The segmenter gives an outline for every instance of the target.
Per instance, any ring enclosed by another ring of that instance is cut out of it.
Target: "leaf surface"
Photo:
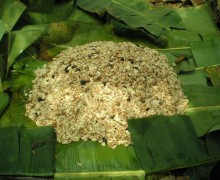
[[[164,7],[158,10],[159,11],[155,10],[148,9],[149,5],[147,4],[146,6],[146,1],[141,0],[135,1],[131,1],[131,7],[127,1],[123,0],[118,1],[116,0],[109,0],[105,1],[101,0],[94,1],[88,0],[81,0],[77,2],[77,5],[81,8],[87,11],[98,14],[99,16],[103,16],[105,12],[106,13],[110,14],[112,17],[125,24],[129,26],[130,28],[135,29],[143,30],[157,37],[159,37],[164,29],[168,29],[172,26],[177,26],[179,29],[179,24],[181,20],[174,10],[174,9],[168,7]],[[164,23],[163,18],[165,18],[169,20]]]
[[[23,27],[21,30],[10,32],[9,34],[9,51],[7,63],[7,73],[13,64],[16,58],[27,48],[39,38],[45,30],[46,25],[31,25]]]
[[[190,44],[192,51],[193,55],[198,66],[198,67],[202,67],[214,65],[220,64],[220,58],[219,60],[220,54],[220,50],[219,52],[220,44],[220,37],[218,37],[214,39],[201,42],[194,42],[190,43]]]
[[[146,174],[150,174],[154,172],[158,172],[170,169],[174,169],[192,166],[213,161],[214,158],[220,158],[220,153],[211,153],[212,147],[207,145],[209,144],[204,145],[203,141],[198,138],[194,130],[191,120],[188,116],[151,116],[153,117],[138,119],[132,119],[128,121],[129,125],[129,129],[131,133],[134,148],[138,158],[146,173]],[[205,150],[210,147],[210,152]]]
[[[0,0],[0,18],[4,23],[4,27],[6,28],[7,32],[10,32],[22,14],[26,8],[26,6],[22,3],[20,1],[14,0]],[[2,24],[2,23],[0,24],[1,26]]]

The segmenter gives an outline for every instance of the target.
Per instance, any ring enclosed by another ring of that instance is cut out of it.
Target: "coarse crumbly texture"
[[[132,118],[138,118],[161,114],[165,115],[182,114],[187,106],[188,102],[181,88],[180,83],[177,77],[165,56],[154,50],[144,47],[139,47],[131,43],[125,42],[121,43],[107,42],[94,42],[72,48],[62,52],[51,62],[46,65],[42,68],[35,71],[37,77],[33,81],[33,88],[29,94],[29,100],[26,106],[26,115],[35,122],[38,126],[49,125],[54,125],[57,135],[57,140],[63,144],[81,140],[88,140],[97,141],[104,145],[107,143],[109,147],[114,148],[121,144],[128,146],[131,142],[131,138],[128,129],[127,119]]]

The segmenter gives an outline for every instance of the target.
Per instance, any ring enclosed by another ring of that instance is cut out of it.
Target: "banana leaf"
[[[189,100],[189,108],[191,108],[191,110],[202,108],[216,107],[220,106],[220,88],[218,87],[211,87],[199,85],[186,85],[182,87],[185,94]]]
[[[177,72],[177,74],[183,73],[190,72],[194,71],[196,67],[193,59],[185,59],[178,63],[175,63],[175,68]]]
[[[114,35],[119,37],[124,38],[124,41],[129,41],[134,43],[138,45],[143,45],[151,48],[166,47],[166,43],[164,39],[162,38],[158,39],[157,37],[156,39],[151,35],[143,31],[132,29],[130,28],[126,25],[114,19],[110,19],[110,20],[109,24],[113,27],[112,28]]]
[[[0,175],[23,175],[28,176],[50,176],[54,174],[55,158],[54,153],[55,155],[55,135],[52,127],[41,127],[29,129],[22,127],[6,127],[4,128],[0,128],[0,154],[1,152],[0,161]]]
[[[73,38],[69,41],[65,43],[59,44],[57,44],[53,43],[52,46],[57,49],[60,48],[60,50],[66,49],[69,47],[73,47],[77,45],[80,45],[94,41],[98,41],[111,40],[117,41],[117,39],[123,41],[123,39],[119,37],[114,36],[112,31],[112,27],[109,25],[103,25],[97,18],[90,16],[86,13],[81,10],[77,9],[76,8],[74,16],[70,16],[69,20],[73,22],[72,24],[73,32]]]
[[[165,54],[168,59],[170,63],[173,67],[175,71],[178,75],[179,80],[180,78],[181,85],[202,85],[207,86],[207,82],[206,75],[203,69],[198,69],[197,67],[190,47],[184,47],[180,48],[173,48],[161,49],[157,49],[160,53]],[[184,60],[179,63],[177,61],[179,57],[184,57]],[[186,60],[190,61],[188,62],[183,62]],[[186,64],[186,68],[184,67]]]
[[[171,48],[180,47],[184,47],[189,46],[189,43],[192,42],[202,41],[202,40],[198,33],[194,32],[195,31],[186,30],[182,30],[172,29],[172,30],[167,32],[167,38],[168,40],[167,47]]]
[[[55,4],[55,0],[48,0],[46,1],[42,0],[21,0],[25,5],[26,3],[27,9],[28,11],[32,11],[43,12],[47,13],[52,12],[52,10]]]
[[[220,126],[220,114],[219,112],[220,108],[220,104],[219,87],[212,87],[197,85],[187,85],[182,87],[185,93],[189,100],[189,108],[187,108],[185,113],[191,117],[192,123],[196,132],[198,137],[201,137],[207,135],[207,138],[212,137],[212,132],[219,130],[220,130],[219,124]],[[214,136],[215,138],[218,134]]]
[[[3,22],[0,18],[0,40],[1,40],[3,36],[6,31],[6,29],[4,21]]]
[[[41,67],[46,64],[46,62],[42,60],[39,60],[34,57],[26,56],[21,57],[17,58],[17,59],[14,65],[13,66],[13,72],[12,74],[20,73],[18,74],[22,75],[27,75],[35,77],[34,70]],[[11,80],[14,81],[14,79],[16,76],[17,75],[12,75]],[[23,83],[17,82],[14,84],[19,84],[21,85],[25,83]]]
[[[214,161],[216,157],[216,159],[220,159],[220,155],[219,148],[219,146],[213,154],[212,150],[216,148],[216,146],[220,144],[219,142],[215,142],[215,147],[210,146],[211,141],[209,140],[205,143],[197,137],[192,124],[191,119],[187,116],[184,115],[180,116],[153,116],[148,118],[138,119],[132,119],[128,121],[131,134],[135,151],[140,162],[146,173],[147,174],[151,174],[151,173],[180,168],[194,166],[199,164],[203,164]],[[215,141],[217,138],[215,135]]]
[[[216,155],[219,153],[220,145],[219,141],[220,135],[220,123],[217,125],[213,126],[211,130],[208,133],[205,138],[205,142],[206,144],[209,148],[208,150],[209,154]]]
[[[186,29],[197,33],[201,36],[202,40],[206,40],[214,37],[219,36],[219,34],[217,26],[215,24],[214,17],[212,12],[211,7],[209,3],[206,3],[202,5],[197,7],[181,8],[177,9],[177,12],[182,19],[183,24],[184,24]]]
[[[0,19],[5,22],[3,27],[5,27],[8,33],[9,32],[10,32],[22,14],[26,8],[26,6],[22,3],[20,1],[14,0],[10,0],[4,1],[6,0],[0,0]],[[2,26],[2,23],[1,24]]]
[[[193,55],[198,66],[198,67],[202,67],[215,65],[220,64],[220,58],[219,60],[220,54],[220,50],[219,52],[220,44],[220,37],[219,37],[214,38],[214,39],[201,42],[194,42],[190,43],[190,44],[192,51]]]
[[[4,81],[5,86],[9,87],[12,94],[12,98],[8,108],[7,109],[0,119],[0,127],[12,126],[16,126],[35,127],[35,123],[25,116],[25,108],[24,106],[28,98],[24,95],[29,92],[32,86],[32,81],[35,77],[34,70],[38,68],[38,67],[42,67],[47,62],[43,61],[34,59],[32,54],[28,54],[23,53],[16,61],[14,65],[13,66],[13,72],[10,73],[10,78]]]
[[[157,49],[155,49],[161,53],[165,54],[166,56],[170,54],[171,55],[175,57],[176,58],[182,56],[186,57],[188,59],[193,58],[192,52],[190,47],[188,46],[189,47],[171,48]],[[170,61],[170,63],[174,63],[175,61],[177,59],[174,59],[174,61]],[[169,57],[168,58],[169,60]]]
[[[0,118],[2,114],[3,114],[9,103],[9,95],[7,93],[1,92],[0,93]]]
[[[40,37],[45,30],[46,25],[31,25],[23,27],[21,30],[15,31],[13,31],[9,33],[9,48],[7,64],[7,73],[13,64],[16,58],[27,48]]]
[[[113,28],[111,24],[104,24],[98,19],[79,9],[76,9],[75,14],[70,20],[73,21],[73,37],[69,42],[59,45],[55,45],[55,47],[59,47],[64,48],[73,47],[77,45],[80,45],[94,41],[106,41],[123,42],[130,41],[136,44],[148,46],[152,46],[149,41],[147,41],[143,40],[143,36],[138,38],[137,36],[133,37],[129,36],[129,37],[115,35]]]
[[[100,178],[109,179],[116,178],[123,179],[144,179],[145,174],[136,156],[132,146],[127,147],[121,146],[114,149],[109,149],[111,148],[101,146],[99,143],[90,141],[86,142],[82,141],[78,142],[65,145],[57,144],[56,157],[56,171],[55,178],[61,179],[59,178],[94,179]]]
[[[176,57],[171,54],[167,54],[166,56],[167,56],[170,62],[174,62],[171,64],[174,70],[177,74],[186,73],[188,73],[194,71],[196,67],[193,59],[186,59],[184,56]],[[183,59],[181,60],[179,62],[179,59]]]
[[[209,123],[213,120],[210,118],[204,121],[210,111],[207,111],[211,106],[213,108],[218,106],[219,95],[216,88],[210,90],[211,87],[205,88],[207,85],[203,70],[197,70],[192,72],[179,75],[183,85],[191,85],[184,88],[192,102],[189,109],[186,113],[191,116],[191,120],[187,118],[181,118],[167,121],[163,120],[159,120],[154,123],[153,120],[146,123],[153,124],[150,129],[141,122],[137,126],[146,130],[147,134],[153,134],[146,137],[152,141],[152,152],[156,153],[161,149],[160,156],[150,159],[152,155],[143,156],[146,154],[138,154],[135,145],[136,141],[134,141],[134,146],[124,147],[120,146],[113,150],[106,147],[102,147],[99,143],[93,142],[80,142],[64,145],[57,143],[56,154],[56,169],[55,178],[60,179],[69,179],[73,178],[77,179],[95,179],[99,178],[110,179],[112,178],[121,179],[135,178],[144,179],[145,173],[158,172],[162,170],[184,167],[212,161],[219,158],[219,154],[216,155],[218,148],[218,144],[215,137],[219,138],[215,134],[218,130],[211,132],[209,131],[218,124],[218,118],[217,111],[213,112],[212,116],[216,117],[216,124]],[[26,117],[24,105],[27,99],[23,96],[25,92],[28,92],[31,86],[31,82],[34,77],[33,70],[46,62],[29,57],[22,56],[28,51],[21,53],[17,53],[14,59],[9,81],[11,84],[12,96],[12,100],[8,108],[0,119],[0,127],[7,126],[16,126],[35,127],[35,123]],[[54,45],[57,47],[65,48],[99,40],[128,41],[127,38],[116,36],[112,30],[112,24],[105,24],[96,18],[89,15],[77,9],[74,16],[68,17],[69,9],[67,9],[65,17],[73,19],[74,32],[72,40],[64,44]],[[154,16],[157,11],[153,10],[149,10],[149,4],[147,3],[143,6],[143,1],[135,1],[131,4],[126,1],[123,0],[119,1],[111,1],[119,3],[122,7],[123,13],[127,6],[131,9],[137,9],[146,16],[157,27],[168,29],[172,26],[181,27],[180,23],[181,21],[174,11],[170,8],[162,9],[160,14],[161,18]],[[43,10],[46,15],[40,16],[40,11],[32,7],[23,18],[32,23],[40,23],[60,20],[56,15],[49,17],[46,9]],[[180,154],[174,154],[177,161],[168,150],[171,141],[174,145],[174,149]],[[201,111],[197,110],[202,107],[206,111],[206,115],[202,120],[198,115]],[[119,7],[113,4],[114,10],[108,10],[112,13],[118,13]],[[147,162],[150,162],[147,169],[142,165],[142,161],[146,161],[146,157],[148,158]],[[63,19],[63,10],[58,2],[57,7],[61,8],[59,13],[61,14],[60,19]],[[198,134],[206,136],[206,142],[202,140],[198,139]],[[207,151],[204,150],[206,146],[211,146],[208,150],[213,156],[211,157],[207,155]],[[168,158],[160,166],[161,158]],[[129,41],[143,43],[139,40],[135,41],[132,37]],[[28,163],[24,163],[24,169],[28,169]],[[199,91],[198,96],[190,91]],[[185,156],[184,152],[190,153],[182,158],[182,151]],[[201,89],[193,84],[203,85]],[[86,5],[95,4],[101,1],[93,2]],[[23,46],[26,50],[31,44]],[[19,39],[23,42],[26,35]],[[11,36],[11,42],[13,42],[15,36]],[[34,161],[37,167],[39,166],[38,161]],[[135,25],[134,16],[131,22]],[[172,22],[171,19],[175,16],[176,20]],[[29,138],[24,143],[30,143]],[[31,151],[26,147],[25,152]],[[164,16],[167,12],[172,12],[168,15]],[[178,57],[182,53],[176,52]],[[145,145],[140,140],[139,144]],[[193,56],[189,53],[189,59]],[[130,128],[136,129],[135,125]],[[127,16],[122,17],[129,20]],[[202,98],[204,94],[207,99]],[[82,0],[79,3],[87,2]],[[160,138],[158,134],[161,130]],[[199,153],[195,150],[200,149]],[[139,133],[144,131],[135,131]],[[146,29],[144,32],[149,33]],[[72,1],[68,1],[70,5]],[[199,112],[196,116],[195,112]],[[133,132],[132,136],[136,136]],[[182,145],[186,147],[182,149]],[[186,164],[184,160],[188,160]],[[178,161],[178,165],[174,164]],[[153,28],[148,29],[153,31]],[[209,124],[213,126],[206,126]],[[164,152],[168,154],[163,155]],[[151,166],[153,164],[157,167]],[[212,99],[218,98],[213,101]],[[141,28],[136,29],[141,30]]]
[[[56,146],[56,169],[55,178],[76,178],[81,179],[105,177],[106,179],[117,178],[121,179],[123,178],[130,179],[128,178],[134,179],[132,178],[144,179],[145,174],[136,156],[132,146],[126,147],[120,146],[113,150],[107,147],[102,147],[99,143],[90,141],[86,142],[80,141],[80,142],[64,145],[57,143]],[[26,127],[32,128],[36,126],[35,123],[25,116],[25,109],[24,105],[26,101],[26,96],[25,98],[24,93],[28,91],[31,86],[31,82],[34,77],[32,71],[36,68],[41,66],[46,62],[42,61],[35,61],[30,57],[26,55],[22,59],[22,56],[18,58],[16,62],[13,66],[14,70],[11,74],[10,79],[11,84],[12,84],[11,88],[13,92],[13,97],[11,101],[10,105],[7,110],[0,119],[0,126],[3,127],[14,126],[18,127],[23,125]]]
[[[178,75],[178,77],[180,80],[180,82],[182,86],[187,85],[200,85],[207,86],[207,82],[205,74],[203,70],[194,70],[196,71],[186,73],[182,73]]]
[[[211,82],[213,86],[220,86],[220,67],[218,64],[217,66],[213,66],[205,67],[205,73],[207,78],[210,79]]]
[[[170,29],[170,27],[182,28],[181,20],[176,12],[172,8],[166,7],[162,7],[158,9],[149,9],[149,4],[145,1],[141,0],[137,1],[131,1],[128,3],[124,0],[110,0],[106,1],[102,0],[93,1],[89,0],[81,0],[76,3],[80,8],[89,12],[99,14],[97,15],[102,16],[107,13],[111,15],[111,17],[125,24],[129,27],[133,29],[143,30],[148,33],[157,37],[161,37],[160,36],[164,29]]]
[[[197,7],[182,8],[176,9],[176,11],[182,20],[182,22],[184,25],[185,29],[171,29],[173,30],[167,32],[168,42],[168,47],[182,47],[189,46],[189,43],[194,41],[199,43],[203,41],[203,40],[207,40],[212,39],[219,36],[219,33],[214,21],[214,19],[209,2],[205,4]]]
[[[186,111],[185,114],[189,116],[190,116],[193,125],[198,137],[200,137],[204,136],[209,133],[210,130],[214,127],[219,125],[220,123],[220,114],[219,112],[220,108],[215,108],[211,109],[207,108],[202,109],[204,110],[196,110]]]
[[[0,53],[0,79],[3,80],[4,79],[5,69],[5,61]]]
[[[48,24],[53,22],[57,22],[65,20],[71,16],[74,11],[75,6],[75,2],[76,0],[63,1],[62,3],[55,3],[55,1],[53,0],[44,1],[40,0],[34,1],[36,0],[30,0],[30,2],[26,4],[28,6],[26,11],[22,17],[22,21],[26,22],[28,24]]]
[[[0,118],[0,127],[17,126],[15,127],[21,126],[30,127],[30,128],[36,126],[34,122],[29,119],[29,118],[25,116],[25,97],[22,95],[21,94],[28,90],[24,88],[20,88],[19,90],[20,91],[16,93],[14,90],[13,95],[13,96],[8,107]],[[27,82],[27,77],[24,82]]]

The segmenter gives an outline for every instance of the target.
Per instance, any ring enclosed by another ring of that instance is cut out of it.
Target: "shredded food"
[[[181,88],[180,82],[168,61],[165,55],[161,54],[155,50],[146,47],[138,46],[129,42],[116,43],[110,41],[106,42],[94,42],[68,49],[62,52],[50,62],[42,68],[35,70],[36,77],[33,81],[33,87],[28,96],[28,102],[26,105],[26,115],[35,122],[38,126],[53,125],[57,134],[57,140],[64,144],[81,140],[85,141],[90,140],[100,142],[103,146],[107,144],[109,147],[114,148],[121,144],[127,146],[131,143],[131,137],[128,128],[127,119],[134,118],[140,118],[155,115],[165,115],[182,114],[187,106],[188,101]]]

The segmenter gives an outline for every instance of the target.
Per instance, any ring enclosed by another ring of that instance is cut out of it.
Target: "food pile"
[[[42,68],[35,71],[36,77],[33,81],[33,87],[28,96],[29,99],[26,105],[26,115],[35,122],[38,126],[51,125],[55,128],[57,135],[57,140],[64,144],[81,140],[88,141],[86,140],[98,141],[103,145],[107,144],[109,147],[114,148],[121,144],[127,146],[131,143],[131,138],[128,129],[127,119],[146,117],[153,115],[165,115],[182,114],[187,106],[188,101],[181,88],[180,83],[177,77],[165,56],[150,48],[137,46],[129,42],[118,43],[110,42],[93,42],[84,45],[71,48],[62,52],[54,59]]]

